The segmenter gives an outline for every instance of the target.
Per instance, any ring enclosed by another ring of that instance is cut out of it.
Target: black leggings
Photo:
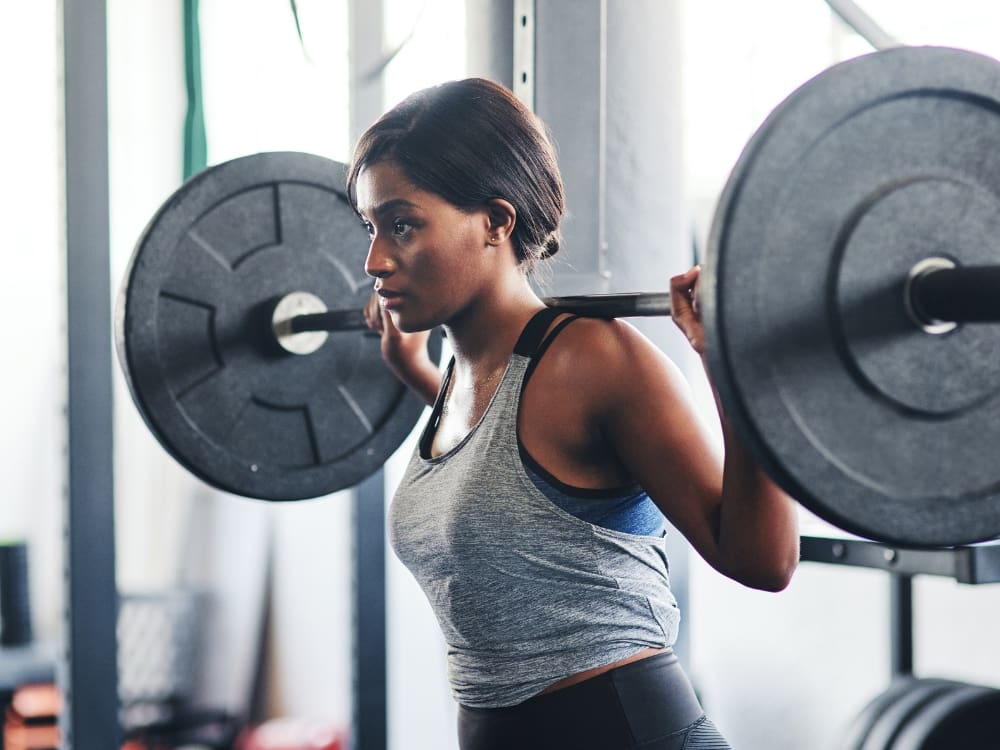
[[[672,651],[668,650],[655,656],[632,662],[571,686],[534,697],[516,706],[490,709],[459,707],[458,718],[460,750],[654,750],[729,750],[730,746],[704,713],[690,683]]]

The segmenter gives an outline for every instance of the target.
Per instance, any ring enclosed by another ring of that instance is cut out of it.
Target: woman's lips
[[[392,309],[398,305],[402,299],[402,294],[393,290],[383,289],[376,290],[380,298],[381,305],[386,309]]]

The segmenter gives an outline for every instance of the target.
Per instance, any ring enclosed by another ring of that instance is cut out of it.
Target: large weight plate
[[[116,344],[133,398],[149,428],[173,457],[202,480],[231,493],[268,500],[294,500],[320,496],[355,485],[379,468],[411,431],[424,407],[382,364],[378,339],[358,332],[333,332],[317,352],[300,356],[282,352],[270,332],[270,312],[278,298],[302,290],[320,297],[330,309],[363,307],[373,288],[363,269],[369,239],[345,198],[345,165],[304,153],[276,152],[243,157],[208,169],[191,178],[163,205],[140,238],[123,281],[116,311]],[[440,336],[435,334],[430,345],[435,359],[440,355]]]
[[[1000,324],[968,324],[942,336],[923,332],[907,317],[902,300],[906,274],[923,257],[942,256],[964,265],[1000,263],[1000,63],[965,51],[940,48],[898,48],[847,61],[831,68],[796,91],[771,114],[746,147],[721,196],[710,237],[702,298],[713,380],[748,449],[779,484],[819,516],[853,533],[900,545],[947,546],[985,540],[1000,533]]]

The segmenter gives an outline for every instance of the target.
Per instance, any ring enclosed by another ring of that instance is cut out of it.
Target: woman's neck
[[[543,307],[543,303],[535,293],[523,274],[518,273],[518,277],[505,284],[496,285],[489,296],[483,297],[461,317],[445,326],[446,334],[455,357],[456,374],[464,380],[476,381],[492,375],[497,370],[505,366],[524,327],[533,314]]]

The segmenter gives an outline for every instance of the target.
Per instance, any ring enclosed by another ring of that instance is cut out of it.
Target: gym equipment
[[[900,729],[893,750],[950,750],[954,748],[987,748],[995,745],[1000,734],[1000,690],[991,687],[965,684],[958,684],[951,690],[938,695],[926,704],[920,712],[913,715]]]
[[[940,696],[955,689],[956,684],[945,680],[933,679],[913,679],[906,689],[895,695],[894,699],[883,706],[863,740],[858,746],[857,750],[883,750],[892,746],[898,735],[900,728],[916,716],[920,716],[930,704]]]
[[[34,641],[29,584],[29,558],[27,541],[0,542],[0,648],[30,645]]]
[[[845,750],[951,750],[955,748],[985,748],[995,746],[1000,727],[1000,690],[951,680],[905,676],[893,681],[886,690],[874,697],[856,717],[839,747]]]
[[[345,199],[343,165],[316,156],[294,153],[273,153],[241,158],[204,170],[184,183],[156,214],[140,238],[125,275],[115,315],[117,349],[133,399],[153,434],[182,465],[210,484],[236,494],[273,500],[289,500],[320,496],[355,485],[380,467],[410,432],[424,406],[382,364],[377,339],[356,335],[334,336],[310,356],[287,356],[270,333],[269,322],[277,302],[293,291],[310,290],[315,297],[361,308],[372,292],[362,267],[369,240]],[[440,334],[431,339],[432,357],[440,356]]]
[[[773,479],[817,515],[855,534],[896,543],[932,547],[971,543],[1000,535],[1000,380],[996,376],[1000,327],[977,323],[1000,319],[1000,254],[992,245],[1000,227],[1000,63],[954,48],[893,48],[835,65],[798,89],[774,110],[747,145],[726,186],[713,222],[700,296],[713,381],[746,446]],[[133,397],[151,430],[180,462],[210,483],[237,494],[280,500],[315,496],[351,486],[382,464],[414,426],[422,408],[382,366],[376,341],[359,331],[370,288],[361,273],[368,240],[343,196],[343,166],[303,153],[247,156],[209,169],[186,182],[158,213],[138,243],[119,296],[115,338]],[[548,299],[548,303],[591,315],[669,314],[666,294]],[[432,356],[441,350],[435,333]]]
[[[1000,150],[1000,65],[991,58],[951,48],[893,48],[835,65],[799,89],[774,110],[748,144],[723,191],[711,232],[701,304],[708,338],[710,371],[728,413],[757,462],[789,493],[821,517],[852,533],[902,544],[944,546],[983,540],[1000,534],[1000,403],[997,373],[1000,325],[937,326],[938,305],[911,304],[908,296],[931,282],[936,268],[961,267],[967,281],[974,267],[997,265],[1000,255],[995,238],[1000,227]],[[975,294],[983,304],[985,318],[996,312],[997,293]]]
[[[917,678],[908,675],[896,679],[883,691],[870,700],[854,718],[848,727],[839,747],[845,750],[862,750],[864,742],[887,709],[899,700],[900,696],[912,689]]]
[[[321,344],[325,336],[316,337],[305,335],[316,332],[367,330],[363,309],[326,310],[322,301],[307,293],[293,292],[278,302],[272,317],[273,334],[282,348],[291,353],[308,353]],[[647,292],[549,297],[542,299],[546,304],[580,315],[606,318],[667,316],[671,314],[669,292]]]

